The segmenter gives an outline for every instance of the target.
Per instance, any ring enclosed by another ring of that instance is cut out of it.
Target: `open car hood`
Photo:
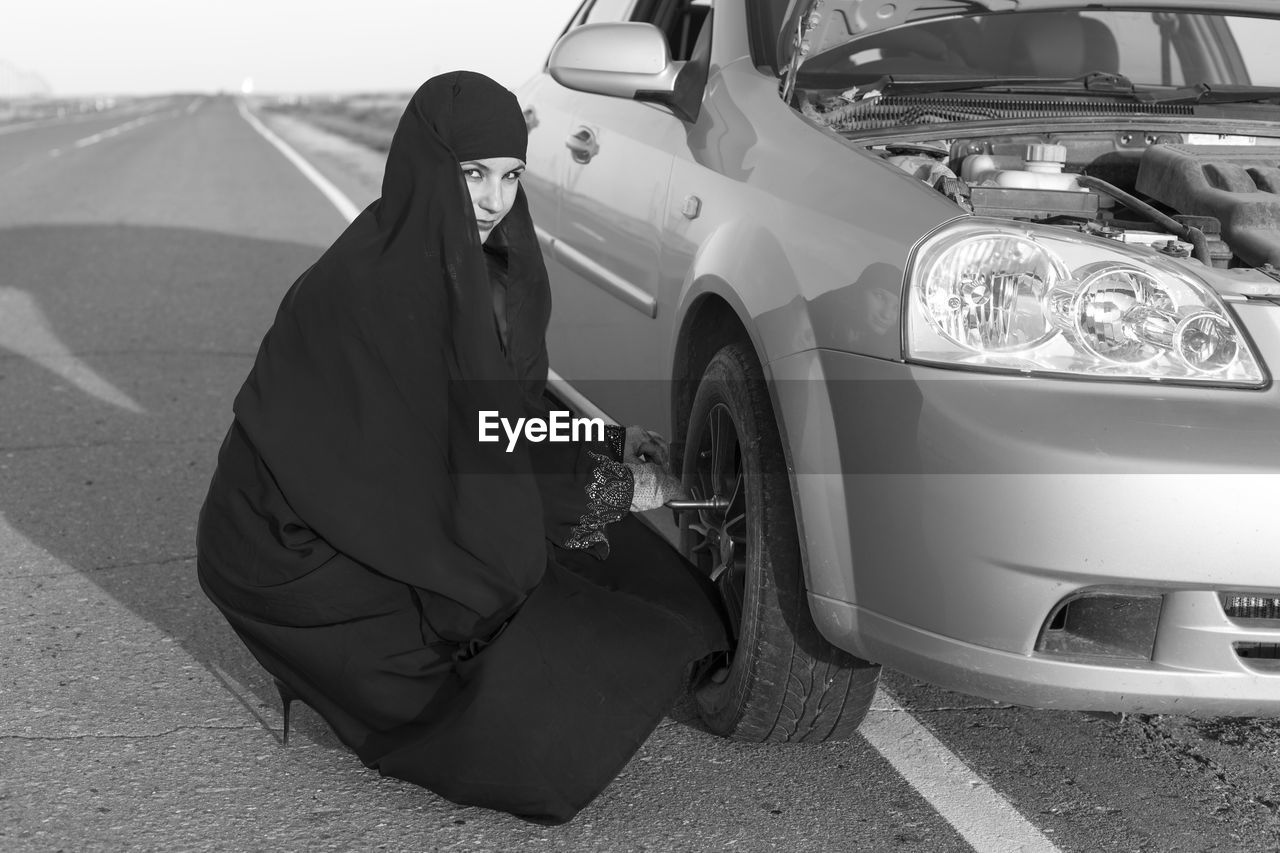
[[[815,55],[868,34],[923,21],[969,14],[1072,9],[1095,11],[1102,9],[1152,9],[1157,6],[1164,11],[1234,12],[1248,14],[1277,15],[1280,11],[1280,3],[1275,0],[1103,0],[1099,2],[1079,0],[791,0],[783,19],[777,46],[779,72],[794,74],[807,55]]]

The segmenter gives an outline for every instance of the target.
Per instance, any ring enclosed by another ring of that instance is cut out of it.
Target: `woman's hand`
[[[632,472],[634,484],[631,511],[643,512],[662,507],[667,501],[688,499],[688,494],[680,480],[668,470],[670,459],[668,442],[658,433],[639,426],[631,426],[626,429],[623,461]]]
[[[668,467],[670,460],[668,442],[658,433],[639,426],[626,427],[623,461],[627,463],[642,463],[651,462],[656,463],[664,469]]]
[[[669,500],[684,500],[690,498],[679,478],[670,473],[665,467],[654,462],[625,462],[632,474],[634,483],[631,512],[643,512],[663,507]]]

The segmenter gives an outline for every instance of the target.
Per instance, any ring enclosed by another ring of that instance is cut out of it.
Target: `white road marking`
[[[124,123],[84,138],[78,140],[71,145],[75,148],[84,148],[162,118],[165,114],[151,114]]]
[[[978,853],[1061,853],[1057,847],[1027,821],[1006,798],[992,788],[886,693],[878,689],[872,708],[858,731]],[[355,205],[301,156],[253,117],[241,102],[240,113],[318,187],[349,222],[359,213]],[[556,391],[583,406],[585,412],[616,422],[552,370],[550,383]]]
[[[885,692],[878,690],[871,709],[858,731],[863,738],[880,752],[890,763],[978,853],[1059,853],[1059,849],[1021,815],[1009,801],[972,770]]]
[[[81,149],[129,131],[162,118],[167,117],[168,113],[152,113],[112,127],[108,129],[77,140],[66,147],[50,149],[49,155],[55,157],[70,149]]]
[[[0,135],[4,135],[47,126],[54,124],[86,121],[102,117],[97,113],[82,113],[69,116],[59,116],[47,118],[37,119],[0,126]]]
[[[335,207],[348,223],[354,220],[360,211],[342,192],[290,146],[269,129],[249,111],[242,100],[239,104],[240,114],[253,128],[284,155],[302,174],[316,186]]]
[[[0,287],[0,347],[9,350],[46,368],[89,395],[109,404],[137,414],[144,414],[145,410],[127,394],[102,377],[73,353],[52,332],[51,325],[33,297],[25,291],[10,287]]]

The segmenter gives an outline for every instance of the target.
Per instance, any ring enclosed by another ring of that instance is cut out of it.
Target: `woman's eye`
[[[479,169],[464,169],[463,173],[466,178],[473,180],[480,179],[482,176]]]
[[[508,180],[518,181],[523,175],[523,171],[514,171],[506,174],[504,177]]]

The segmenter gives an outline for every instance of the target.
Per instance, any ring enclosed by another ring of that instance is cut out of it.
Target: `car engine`
[[[1020,135],[874,144],[872,150],[954,200],[963,209],[978,215],[1053,223],[1129,243],[1139,243],[1175,257],[1194,257],[1216,267],[1280,268],[1280,141],[1189,133],[1119,131]]]

